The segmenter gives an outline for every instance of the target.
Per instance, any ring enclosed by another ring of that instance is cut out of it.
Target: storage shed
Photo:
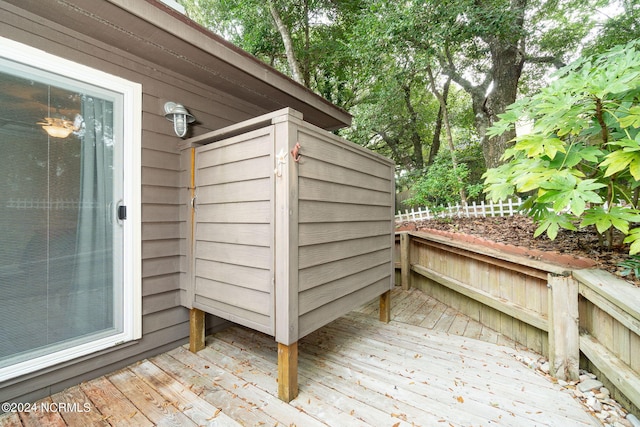
[[[297,388],[295,361],[299,339],[377,296],[384,295],[383,304],[388,310],[388,293],[393,286],[393,228],[395,187],[393,162],[385,158],[303,121],[302,113],[289,109],[285,109],[188,140],[182,145],[184,163],[193,165],[189,192],[193,233],[191,267],[186,287],[190,308],[238,323],[273,336],[279,344],[279,396],[288,401],[295,397]],[[203,339],[203,326],[193,326],[192,333]]]

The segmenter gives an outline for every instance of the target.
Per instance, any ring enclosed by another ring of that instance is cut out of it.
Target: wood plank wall
[[[389,160],[307,124],[300,124],[297,131],[297,140],[300,144],[302,155],[299,164],[299,224],[298,228],[299,236],[299,338],[390,289],[394,282],[393,254],[394,166]]]
[[[408,233],[409,245],[409,281],[403,287],[415,287],[537,352],[549,357],[552,363],[555,355],[559,365],[580,360],[580,366],[596,374],[610,390],[613,396],[631,412],[638,413],[640,408],[640,289],[604,271],[595,269],[569,269],[530,259],[511,255],[483,247],[423,233]],[[400,261],[401,239],[398,233],[396,237],[396,259]],[[576,303],[576,315],[564,316],[568,311],[567,306]],[[554,306],[560,318],[554,319],[549,312]],[[557,335],[559,340],[554,351],[551,335]],[[575,344],[568,342],[571,336],[576,336]],[[397,261],[396,268],[401,269],[402,265]]]
[[[583,354],[582,365],[599,376],[619,402],[636,414],[640,413],[640,290],[602,270],[584,270],[573,272],[579,283],[579,324],[581,332],[580,347]]]
[[[489,327],[542,354],[548,354],[547,332],[543,329],[531,325],[501,310],[486,304],[488,300],[509,301],[515,308],[523,308],[534,317],[538,315],[541,325],[548,316],[548,304],[547,273],[533,270],[524,270],[509,262],[497,260],[489,256],[475,255],[458,247],[445,245],[413,238],[410,247],[410,264],[422,266],[427,269],[427,275],[412,271],[411,276],[412,286],[420,289],[437,299]],[[487,298],[484,303],[459,292],[451,292],[450,288],[439,283],[443,281],[465,284],[478,291]]]
[[[273,250],[273,128],[271,126],[197,148],[196,154],[195,265],[195,276],[193,306],[207,312],[268,334],[274,335]]]

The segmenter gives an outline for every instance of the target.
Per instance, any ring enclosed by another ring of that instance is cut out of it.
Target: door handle
[[[118,220],[122,221],[127,219],[127,209],[126,205],[119,205],[117,208],[117,216]]]

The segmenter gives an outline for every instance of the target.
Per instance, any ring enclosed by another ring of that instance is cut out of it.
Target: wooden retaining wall
[[[612,396],[637,415],[640,407],[640,290],[605,271],[585,267],[589,264],[574,258],[571,263],[561,264],[545,260],[545,254],[529,251],[511,252],[506,245],[481,245],[478,239],[463,241],[444,235],[419,232],[396,232],[396,277],[405,289],[415,287],[502,334],[549,358],[551,374],[562,379],[577,379],[579,367],[583,367],[595,373],[612,392]]]

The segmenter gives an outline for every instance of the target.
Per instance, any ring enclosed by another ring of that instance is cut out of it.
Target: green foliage
[[[351,32],[364,0],[348,0],[337,2],[330,0],[191,0],[178,0],[186,9],[188,16],[264,62],[285,74],[290,74],[283,41],[277,29],[268,6],[273,4],[290,33],[296,58],[299,63],[305,85],[328,100],[343,108],[348,109],[353,105],[358,79],[356,71],[358,65],[348,47],[348,41],[353,36]]]
[[[624,268],[620,273],[621,276],[629,276],[634,277],[639,280],[640,276],[640,255],[632,255],[626,260],[619,263],[618,266]]]
[[[600,27],[600,30],[597,37],[592,40],[582,52],[587,55],[593,55],[597,53],[601,53],[617,45],[623,45],[633,40],[640,39],[640,5],[637,0],[620,0],[615,3],[621,11],[613,15],[609,12],[598,10],[595,13],[606,18]]]
[[[409,206],[428,206],[432,208],[449,204],[453,204],[460,203],[460,189],[464,188],[469,199],[477,198],[481,194],[482,188],[482,184],[477,181],[470,181],[470,167],[465,163],[459,163],[455,169],[453,168],[450,151],[445,150],[441,150],[438,154],[433,164],[429,166],[426,172],[417,178],[411,189],[413,196],[404,202]]]
[[[539,225],[536,236],[545,232],[553,240],[560,228],[573,230],[578,227],[595,226],[598,232],[607,236],[607,244],[613,244],[613,229],[626,236],[624,243],[631,243],[630,254],[640,253],[640,212],[637,205],[637,190],[640,178],[640,41],[634,41],[598,55],[580,59],[557,72],[552,83],[535,95],[512,104],[493,127],[488,130],[492,134],[500,134],[514,128],[517,123],[529,123],[532,129],[529,133],[517,136],[502,158],[506,163],[485,172],[485,192],[494,200],[504,199],[516,192],[528,198],[527,204]]]

